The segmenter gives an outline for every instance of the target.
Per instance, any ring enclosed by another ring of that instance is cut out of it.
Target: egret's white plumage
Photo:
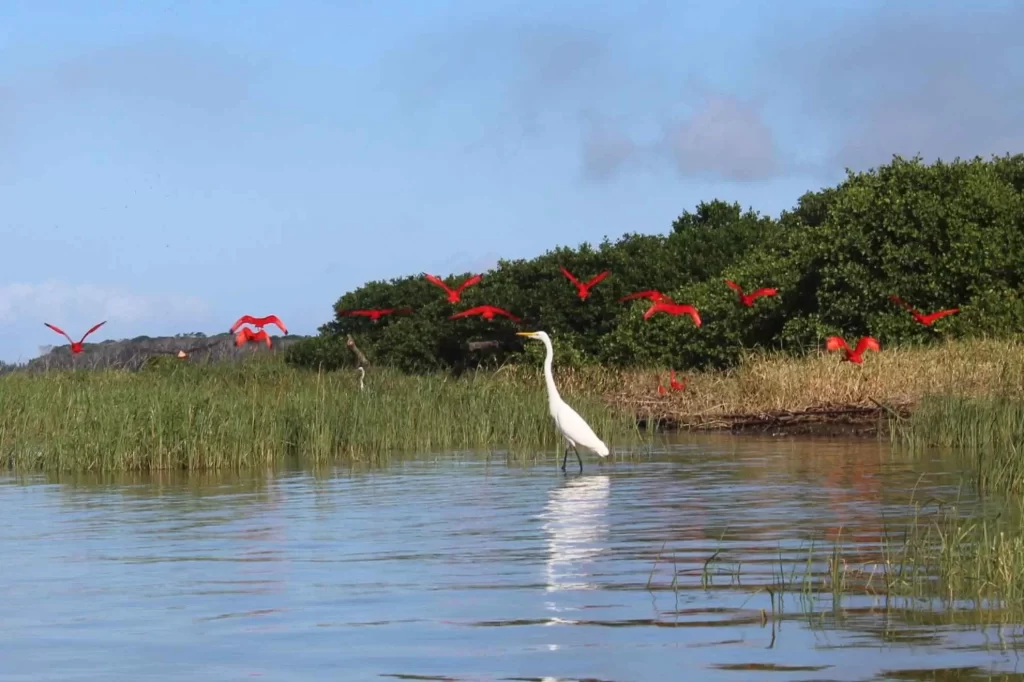
[[[602,457],[609,455],[609,449],[579,414],[561,399],[554,381],[552,369],[553,359],[553,347],[549,336],[543,331],[537,332],[517,332],[518,335],[538,340],[544,344],[546,351],[544,363],[544,372],[550,413],[554,420],[558,430],[575,452],[582,472],[582,461],[576,446],[582,446]],[[568,447],[563,458],[562,470],[565,470]]]
[[[364,390],[364,381],[365,371],[362,366],[357,366],[357,370],[360,374],[359,380],[359,384],[360,390]]]

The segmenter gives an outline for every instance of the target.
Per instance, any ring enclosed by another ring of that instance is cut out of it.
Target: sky
[[[665,233],[678,215],[716,197],[771,215],[794,206],[799,196],[890,161],[893,154],[936,160],[1024,152],[1024,1],[935,2],[714,0],[585,3],[576,1],[196,0],[117,1],[7,0],[0,4],[0,250],[0,361],[26,361],[64,340],[41,324],[51,321],[76,338],[97,320],[108,321],[89,341],[192,332],[221,333],[241,314],[282,316],[292,333],[311,334],[331,318],[337,297],[367,281],[427,272],[443,275],[487,270],[501,258],[530,258],[558,245],[594,244],[629,233]]]

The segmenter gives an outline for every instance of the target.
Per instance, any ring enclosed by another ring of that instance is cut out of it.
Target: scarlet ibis
[[[465,289],[478,283],[482,280],[482,275],[476,275],[469,278],[462,282],[459,286],[454,289],[448,287],[446,283],[440,278],[434,275],[429,274],[425,274],[425,279],[430,282],[444,289],[447,293],[447,300],[451,303],[458,303],[461,299],[461,294]]]
[[[268,348],[272,347],[272,343],[271,338],[265,330],[261,330],[256,332],[246,327],[241,329],[237,334],[235,338],[235,347],[241,346],[248,342],[256,342],[265,341]]]
[[[449,319],[454,319],[478,315],[482,316],[485,320],[491,320],[497,315],[502,315],[515,322],[520,322],[519,318],[500,308],[488,305],[481,305],[452,315]]]
[[[67,338],[71,345],[71,350],[72,354],[78,354],[84,351],[83,345],[85,338],[102,326],[107,321],[102,321],[89,329],[77,342],[71,339],[68,334],[58,327],[50,323],[44,322],[44,325]]]
[[[891,301],[907,310],[920,323],[926,326],[932,326],[934,322],[942,318],[959,312],[960,308],[947,309],[928,314],[923,314],[912,307],[897,296],[891,294],[889,297]]]
[[[586,300],[590,293],[591,288],[600,282],[610,274],[608,270],[601,272],[586,283],[582,283],[569,271],[564,267],[560,266],[562,273],[574,284],[578,291],[578,295],[581,300]]]
[[[778,293],[776,288],[759,288],[749,294],[745,294],[740,286],[734,282],[729,280],[725,280],[726,285],[733,289],[737,293],[740,303],[747,307],[752,307],[756,298],[767,296],[774,296]]]
[[[235,333],[244,324],[250,324],[260,329],[270,324],[275,324],[287,336],[288,330],[278,316],[272,315],[257,318],[250,315],[243,315],[234,323],[230,329],[230,333]]]
[[[670,373],[670,386],[673,391],[678,391],[685,390],[686,386],[686,381],[685,377],[682,383],[676,380],[675,370],[673,369]],[[661,384],[659,379],[659,384],[658,389],[660,394],[664,395],[668,392],[662,384]]]
[[[702,326],[701,318],[696,308],[691,305],[668,302],[655,302],[645,313],[643,317],[646,321],[657,313],[662,312],[675,316],[683,314],[690,315],[697,327]]]
[[[844,350],[845,354],[844,360],[857,364],[863,364],[863,353],[867,350],[872,350],[876,352],[880,352],[880,346],[878,342],[874,337],[866,336],[860,338],[855,349],[851,349],[847,343],[842,337],[836,336],[829,336],[826,341],[826,347],[828,351]]]
[[[672,302],[671,298],[656,290],[646,290],[644,291],[636,292],[623,297],[618,302],[624,302],[639,299],[647,299],[654,303],[661,302]]]
[[[676,381],[676,374],[673,368],[670,373],[670,385],[672,390],[676,391],[685,390],[686,386],[686,380],[684,376],[683,382]]]
[[[337,310],[338,317],[345,316],[358,316],[367,317],[376,323],[382,316],[393,314],[402,314],[412,312],[412,308],[404,308],[400,309],[366,309],[344,310]]]

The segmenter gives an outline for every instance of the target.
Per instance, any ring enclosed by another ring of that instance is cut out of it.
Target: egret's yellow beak
[[[535,332],[516,332],[516,335],[520,336],[531,337],[535,335]]]

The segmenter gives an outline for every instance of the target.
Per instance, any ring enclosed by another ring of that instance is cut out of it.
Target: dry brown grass
[[[877,409],[877,402],[906,409],[926,395],[979,396],[992,395],[1021,395],[1024,391],[1024,344],[1019,340],[980,339],[946,342],[930,346],[886,349],[879,353],[867,353],[861,367],[841,360],[841,354],[821,352],[800,358],[776,354],[751,353],[738,368],[729,371],[677,372],[677,379],[686,378],[686,390],[659,395],[659,380],[668,388],[668,369],[614,371],[605,369],[556,370],[558,384],[564,395],[600,393],[613,406],[648,418],[661,419],[680,426],[718,428],[728,427],[738,422],[786,413],[859,407]],[[528,380],[530,371],[541,381],[536,368],[508,368],[517,380]]]

